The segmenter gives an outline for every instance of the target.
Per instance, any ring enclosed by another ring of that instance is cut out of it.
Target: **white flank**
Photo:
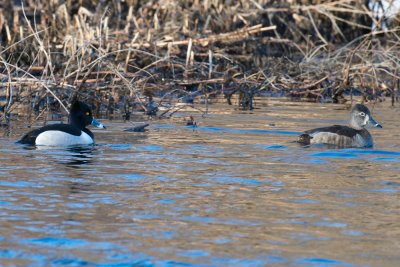
[[[93,140],[89,135],[82,131],[80,136],[76,136],[60,131],[53,130],[49,130],[42,133],[37,136],[35,143],[36,145],[51,146],[61,146],[82,145],[86,145],[93,144]]]
[[[352,146],[354,146],[352,138],[344,136],[339,135],[335,133],[327,132],[319,132],[311,135],[313,137],[311,140],[311,144],[328,144],[345,147]]]
[[[344,147],[371,147],[373,146],[373,142],[372,137],[363,137],[359,134],[357,134],[352,138],[346,136],[342,136],[334,133],[326,132],[320,132],[318,133],[311,134],[312,138],[313,137],[310,141],[311,144],[330,144],[339,146]]]
[[[369,119],[369,115],[365,115],[365,118],[363,124],[364,126],[367,125],[368,122],[370,118]]]
[[[311,144],[317,144],[321,143],[326,144],[334,144],[336,143],[339,136],[338,134],[329,132],[317,132],[310,135],[313,137],[310,141],[311,141]]]

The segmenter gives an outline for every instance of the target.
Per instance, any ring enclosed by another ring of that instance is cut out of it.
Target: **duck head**
[[[375,127],[382,128],[382,127],[379,123],[375,121],[370,112],[368,108],[364,105],[360,104],[356,104],[353,108],[351,112],[351,114],[350,125],[355,129],[360,130],[366,127],[371,126]]]
[[[74,100],[71,105],[69,117],[69,120],[70,124],[80,129],[84,129],[87,125],[92,125],[99,128],[106,128],[103,124],[99,122],[93,117],[91,108],[86,104],[80,101],[76,100]]]

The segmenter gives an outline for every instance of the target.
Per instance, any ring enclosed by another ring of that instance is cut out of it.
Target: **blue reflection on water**
[[[282,145],[272,145],[262,144],[259,144],[255,145],[255,147],[263,149],[272,149],[270,150],[279,149],[286,149],[289,147]]]
[[[343,228],[347,226],[347,224],[338,222],[321,221],[317,222],[310,223],[312,224],[310,225],[319,226],[329,227],[336,228]]]
[[[128,150],[133,148],[133,145],[129,144],[111,144],[107,146],[109,147],[116,150]]]
[[[323,152],[319,152],[310,154],[313,156],[320,157],[338,158],[357,158],[358,156],[354,154],[350,153],[346,153],[341,151],[340,152],[334,151],[325,151]]]
[[[290,260],[282,256],[274,255],[253,256],[249,259],[240,258],[236,255],[219,255],[197,248],[176,251],[173,247],[168,251],[182,257],[190,258],[187,262],[181,261],[159,260],[140,253],[136,254],[123,246],[130,241],[120,240],[118,245],[108,242],[92,242],[88,239],[48,236],[21,241],[31,247],[47,251],[33,255],[29,250],[0,250],[0,258],[19,258],[39,262],[36,266],[178,266],[203,266],[190,262],[191,259],[210,258],[205,260],[215,264],[238,266],[263,266],[273,263],[289,265]],[[172,207],[168,212],[162,213],[149,209],[140,214],[136,212],[120,219],[142,219],[151,224],[151,220],[167,221],[172,219],[182,225],[211,224],[230,227],[238,229],[242,226],[247,228],[251,227],[258,229],[265,226],[264,222],[257,219],[247,220],[214,217],[213,213],[219,209],[207,206],[201,212],[188,214],[178,198],[187,199],[193,196],[189,191],[179,194],[174,191],[173,195],[149,193],[149,199],[153,202],[151,208],[155,206]],[[225,187],[217,193],[231,192],[232,188],[254,188],[275,195],[275,193],[266,190],[283,190],[293,195],[281,195],[285,203],[289,202],[307,205],[291,205],[300,207],[299,212],[313,212],[309,208],[315,206],[310,204],[325,203],[323,199],[317,200],[305,197],[315,191],[296,190],[291,183],[278,180],[279,176],[267,175],[272,179],[267,179],[261,176],[256,178],[236,177],[234,173],[226,170],[208,175],[192,175],[205,183],[194,183],[190,189],[197,187],[205,187],[196,195],[206,198],[210,195],[213,188],[218,186]],[[173,162],[157,162],[158,168],[167,167],[174,173],[180,168],[195,168],[186,163],[194,162],[198,165],[222,166],[232,164],[232,162],[225,163],[225,153],[230,150],[212,145],[184,144],[181,150],[174,150],[174,156],[179,156],[180,165]],[[321,157],[325,159],[313,158],[306,162],[312,164],[328,164],[327,158],[347,159],[360,158],[378,161],[400,161],[400,152],[365,149],[343,149],[312,152],[311,157]],[[341,234],[355,238],[365,232],[345,229],[351,224],[321,219],[313,222],[315,215],[310,213],[299,213],[292,216],[301,219],[271,220],[272,224],[283,224],[282,228],[288,225],[295,227],[299,225],[301,229],[308,227],[323,228],[336,228]],[[172,174],[158,172],[154,177],[135,172],[134,167],[130,166],[133,173],[123,174],[111,174],[110,183],[132,182],[131,189],[139,180],[147,179],[157,182],[165,182],[162,189],[175,186],[172,182],[184,182],[185,179],[167,177]],[[74,213],[80,213],[83,208],[95,208],[95,204],[102,203],[110,205],[121,204],[103,194],[85,193],[82,202],[69,202],[63,204]],[[158,159],[156,155],[164,157],[160,151],[170,151],[170,147],[151,144],[134,146],[124,144],[104,145],[104,149],[125,151],[133,148],[148,159]],[[198,127],[197,130],[213,132],[294,135],[298,135],[298,132],[252,129],[235,129],[220,127]],[[301,257],[295,260],[294,266],[353,266],[347,262],[321,257]],[[81,254],[82,258],[67,254],[73,250],[81,250],[89,254],[95,250],[102,250],[107,255],[96,262],[92,262]],[[366,189],[366,193],[397,193],[400,183],[387,181],[381,183],[383,188]],[[179,239],[179,231],[160,231],[149,231],[148,238],[153,238],[156,242],[162,239]],[[238,232],[229,236],[217,236],[206,242],[218,244],[234,244],[236,237],[247,238],[246,234]],[[298,241],[329,241],[329,237],[321,237],[304,233],[292,232],[288,237]],[[46,235],[53,234],[63,235],[64,228],[55,230],[41,224],[37,227],[23,226],[25,231],[41,232]],[[0,186],[12,188],[24,188],[37,187],[38,183],[23,181],[0,181]],[[271,144],[251,145],[267,152],[279,153],[289,148],[285,145]],[[77,155],[71,154],[69,159],[79,158],[79,162],[90,163],[91,155]],[[65,162],[65,155],[61,150],[49,153],[61,162]],[[329,196],[341,198],[351,198],[354,194],[344,193],[334,193]],[[63,224],[72,228],[85,223],[65,220]],[[134,220],[130,220],[123,226],[132,230],[135,226]],[[291,242],[271,240],[268,244],[285,245]],[[46,196],[35,201],[50,203],[50,199]],[[86,182],[86,178],[74,178],[75,182]],[[170,124],[158,127],[166,129],[176,127]],[[0,201],[0,205],[13,205],[8,201]],[[134,229],[144,237],[143,229]],[[268,208],[278,208],[272,202]],[[196,155],[197,157],[184,158],[188,155]],[[241,151],[234,156],[244,156]],[[245,156],[252,156],[252,149]],[[97,179],[96,184],[102,183],[102,179]],[[51,206],[50,213],[52,213],[55,206]],[[54,182],[58,181],[53,177],[49,177]],[[289,158],[285,153],[281,158]],[[243,150],[250,148],[243,145]],[[296,154],[292,157],[304,156]],[[163,248],[155,246],[155,250]],[[203,167],[196,166],[201,171]],[[45,176],[41,181],[47,181]],[[0,237],[0,241],[5,239]]]
[[[303,198],[304,199],[293,199],[289,201],[295,203],[311,204],[315,204],[320,202],[321,201],[311,199],[307,199]]]
[[[201,257],[205,257],[211,255],[207,252],[202,250],[187,250],[183,252],[178,252],[177,255],[181,256],[194,258]]]
[[[52,247],[54,246],[66,248],[74,248],[87,245],[88,241],[80,239],[72,239],[68,238],[56,237],[49,236],[49,237],[38,238],[30,239],[24,241],[25,243],[29,243],[37,245],[48,246]]]
[[[7,181],[0,181],[0,186],[9,187],[22,187],[20,188],[27,187],[39,187],[37,183],[22,181],[15,181],[11,182]]]
[[[9,259],[22,258],[22,255],[23,253],[19,251],[8,249],[2,249],[4,250],[0,250],[0,259],[3,258]]]
[[[325,258],[300,258],[296,260],[296,264],[298,264],[298,266],[323,267],[328,267],[343,266],[347,267],[354,266],[356,265],[347,262],[333,259]]]
[[[364,232],[361,231],[348,229],[349,230],[343,230],[341,233],[345,235],[352,236],[360,236],[364,235]]]
[[[344,159],[361,158],[379,162],[400,162],[400,152],[390,151],[378,150],[368,149],[364,149],[350,148],[348,149],[337,149],[333,150],[331,149],[324,151],[314,152],[310,154],[312,157],[327,158],[335,158],[340,159],[340,158]],[[375,157],[378,155],[382,155],[382,157]]]
[[[399,182],[387,181],[384,181],[380,182],[380,184],[390,186],[400,186],[400,183]]]
[[[142,146],[138,146],[138,149],[142,149],[148,151],[161,151],[165,149],[161,146],[157,145],[144,145]]]
[[[348,152],[356,154],[360,154],[375,155],[389,155],[396,156],[400,157],[400,152],[390,151],[381,150],[365,149],[358,149],[352,148],[350,149],[343,149],[342,151]]]
[[[377,188],[371,189],[368,191],[375,193],[386,193],[393,194],[398,192],[399,190],[396,188],[387,187],[383,188]]]
[[[208,180],[219,183],[228,184],[250,185],[260,185],[264,183],[254,179],[237,177],[223,176],[214,176],[209,178],[208,179]]]
[[[332,239],[329,237],[325,237],[321,236],[319,237],[306,233],[291,233],[289,235],[291,239],[297,240],[301,242],[312,241],[327,241]]]

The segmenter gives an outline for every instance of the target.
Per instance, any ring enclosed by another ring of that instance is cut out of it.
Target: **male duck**
[[[105,126],[93,118],[91,109],[88,105],[78,100],[74,100],[71,105],[69,117],[69,124],[51,124],[31,131],[24,135],[18,142],[24,144],[51,146],[61,146],[84,145],[89,145],[94,143],[94,135],[90,130],[85,127],[90,124],[99,128],[105,128]]]
[[[373,146],[373,140],[371,134],[364,128],[367,126],[372,126],[382,128],[382,126],[374,120],[368,108],[364,105],[360,104],[356,104],[351,112],[350,125],[352,127],[336,125],[308,130],[299,136],[299,143],[306,145],[315,144],[325,144],[334,145],[338,147],[351,147],[364,148]]]

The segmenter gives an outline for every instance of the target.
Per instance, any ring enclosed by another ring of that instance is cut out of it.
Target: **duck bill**
[[[383,128],[382,125],[381,125],[378,123],[370,116],[368,121],[368,125],[370,125],[374,127],[381,128]]]
[[[92,121],[91,125],[93,125],[95,127],[99,128],[106,129],[106,127],[104,125],[93,118]]]

